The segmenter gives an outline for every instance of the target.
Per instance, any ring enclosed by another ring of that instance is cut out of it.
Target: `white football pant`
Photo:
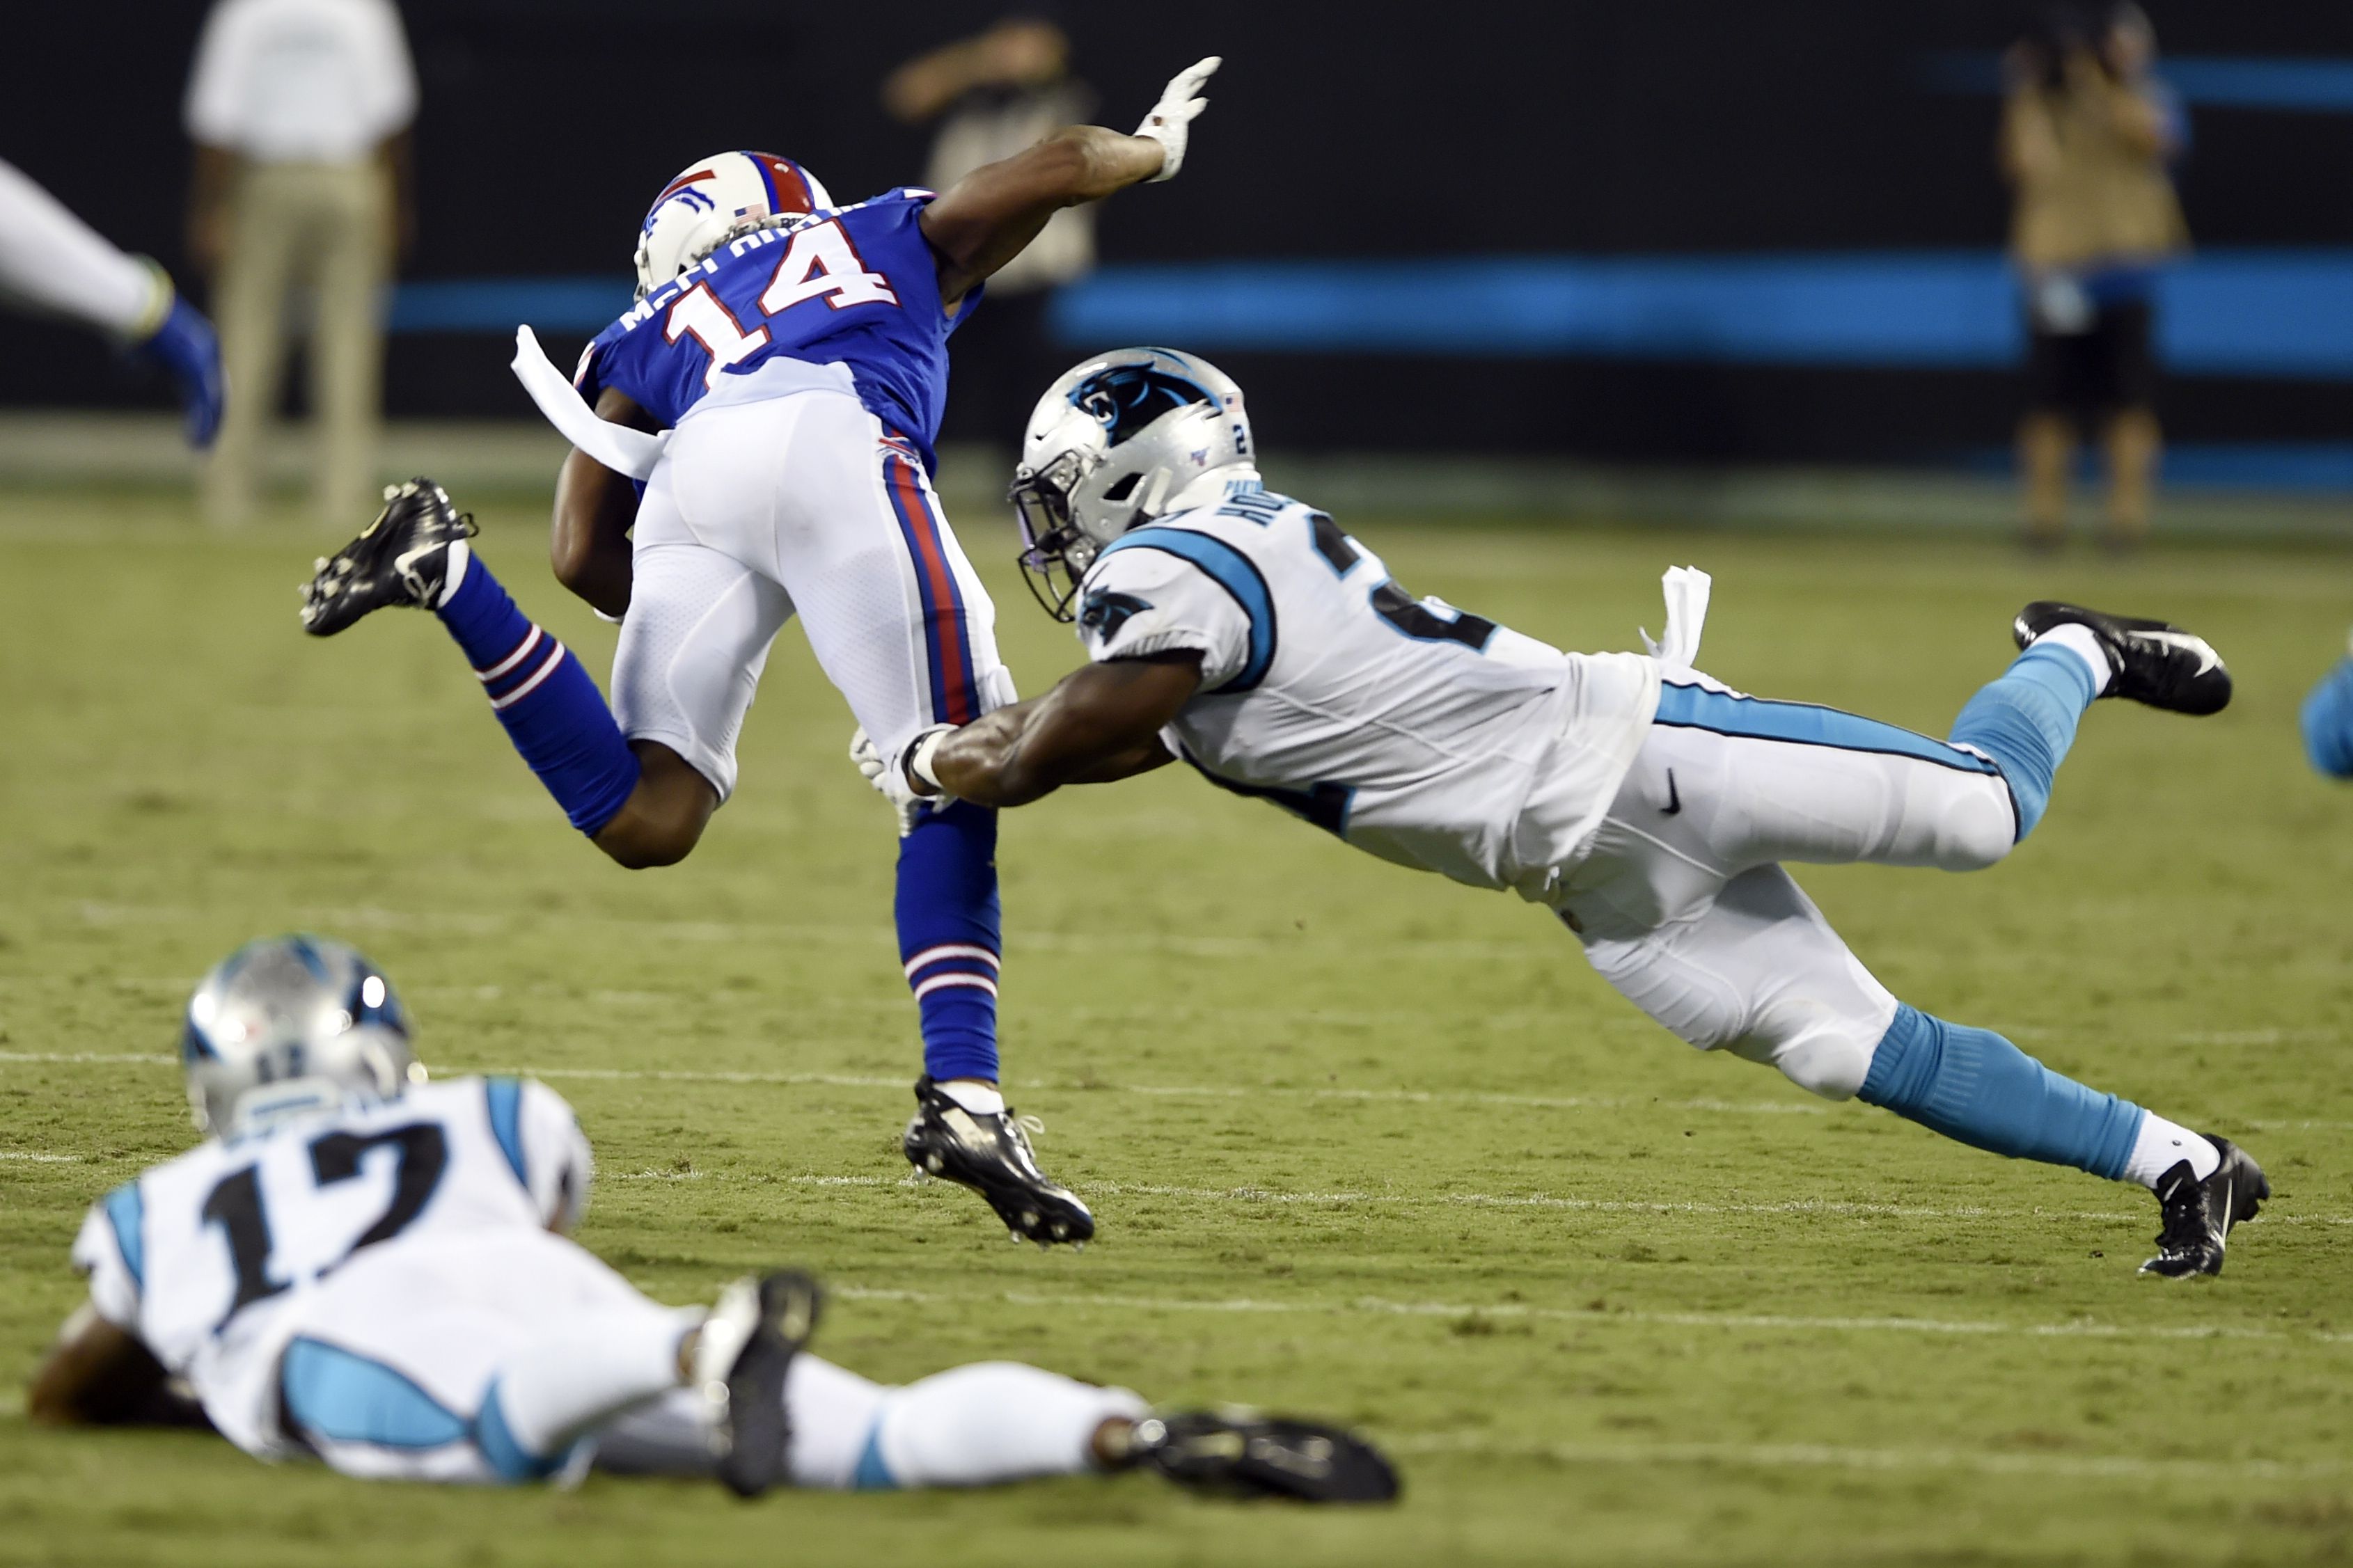
[[[1706,677],[1673,671],[1662,710],[1584,860],[1571,871],[1552,903],[1580,937],[1593,967],[1628,999],[1686,1043],[1773,1064],[1808,1090],[1836,1100],[1854,1095],[1896,1010],[1897,1001],[1858,961],[1780,863],[1872,863],[1973,871],[1999,862],[2013,846],[2016,825],[2007,784],[1978,752],[1834,710],[1752,700]]]
[[[1014,700],[1012,679],[996,652],[993,605],[954,536],[913,448],[847,393],[815,390],[691,411],[671,436],[636,515],[633,591],[617,656],[611,697],[623,732],[668,745],[727,797],[736,783],[736,742],[774,637],[798,613],[819,664],[884,756],[893,757],[928,725],[966,722]]]
[[[708,1408],[698,1395],[677,1386],[676,1347],[702,1313],[654,1303],[583,1247],[546,1232],[496,1230],[468,1236],[396,1240],[362,1250],[322,1281],[293,1311],[280,1405],[304,1443],[338,1471],[362,1478],[482,1484],[531,1479],[512,1463],[518,1451],[552,1469],[577,1439],[589,1438],[600,1467],[628,1472],[703,1476],[712,1472]],[[1012,1363],[969,1364],[898,1388],[879,1384],[809,1354],[796,1356],[785,1389],[793,1484],[828,1489],[981,1485],[1089,1470],[1091,1438],[1104,1419],[1145,1414],[1139,1396]]]

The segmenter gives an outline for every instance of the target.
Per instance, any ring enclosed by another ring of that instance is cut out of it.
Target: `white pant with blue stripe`
[[[669,1387],[677,1339],[702,1313],[657,1304],[582,1247],[537,1230],[500,1229],[451,1237],[415,1237],[361,1250],[292,1306],[280,1368],[281,1410],[296,1428],[286,1433],[341,1472],[366,1479],[486,1484],[535,1479],[561,1468],[568,1453],[519,1450],[498,1393],[522,1372],[586,1392],[623,1384],[651,1395],[611,1409],[582,1431],[600,1468],[691,1476],[710,1474],[709,1409],[694,1393]],[[784,1389],[793,1484],[831,1489],[984,1485],[1089,1469],[1089,1439],[1103,1419],[1144,1415],[1145,1404],[1132,1392],[1090,1384],[1015,1363],[963,1365],[904,1386],[884,1386],[806,1352],[796,1357]]]
[[[1634,1004],[1686,1043],[1774,1064],[1802,1087],[1832,1099],[1850,1098],[1862,1083],[1874,1048],[1894,1017],[1897,1001],[1859,962],[1781,864],[1860,862],[1974,871],[2002,859],[2018,834],[2009,786],[1983,753],[1832,709],[1752,699],[1701,674],[1668,672],[1659,716],[1583,861],[1567,876],[1553,905],[1579,935],[1595,970]]]

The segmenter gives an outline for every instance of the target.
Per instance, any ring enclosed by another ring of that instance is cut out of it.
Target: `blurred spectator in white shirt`
[[[297,289],[308,285],[316,301],[308,343],[311,412],[320,427],[317,508],[322,521],[350,529],[372,509],[382,391],[383,296],[396,256],[411,240],[409,132],[418,98],[415,68],[394,0],[216,0],[199,43],[185,107],[186,127],[198,150],[189,240],[193,258],[216,275],[214,301],[233,396],[206,480],[206,510],[216,521],[240,521],[253,511],[261,438],[277,407],[286,351],[285,330]]]

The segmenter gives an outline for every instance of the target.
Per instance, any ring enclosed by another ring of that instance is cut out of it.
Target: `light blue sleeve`
[[[2353,779],[2353,658],[2343,659],[2315,687],[2303,704],[2300,717],[2303,738],[2310,763],[2319,773],[2334,778]]]

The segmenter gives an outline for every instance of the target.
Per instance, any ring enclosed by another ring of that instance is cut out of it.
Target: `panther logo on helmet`
[[[833,206],[829,195],[818,179],[793,160],[765,152],[731,151],[696,161],[665,185],[646,214],[634,259],[639,300],[696,264],[730,239],[751,229],[789,221]]]
[[[1193,487],[1230,479],[1254,479],[1250,426],[1240,387],[1206,359],[1168,349],[1138,347],[1097,356],[1064,374],[1039,402],[1031,416],[1009,498],[1018,510],[1024,547],[1020,562],[1034,595],[1056,619],[1071,620],[1077,584],[1101,549],[1123,533],[1173,510],[1202,493]]]

